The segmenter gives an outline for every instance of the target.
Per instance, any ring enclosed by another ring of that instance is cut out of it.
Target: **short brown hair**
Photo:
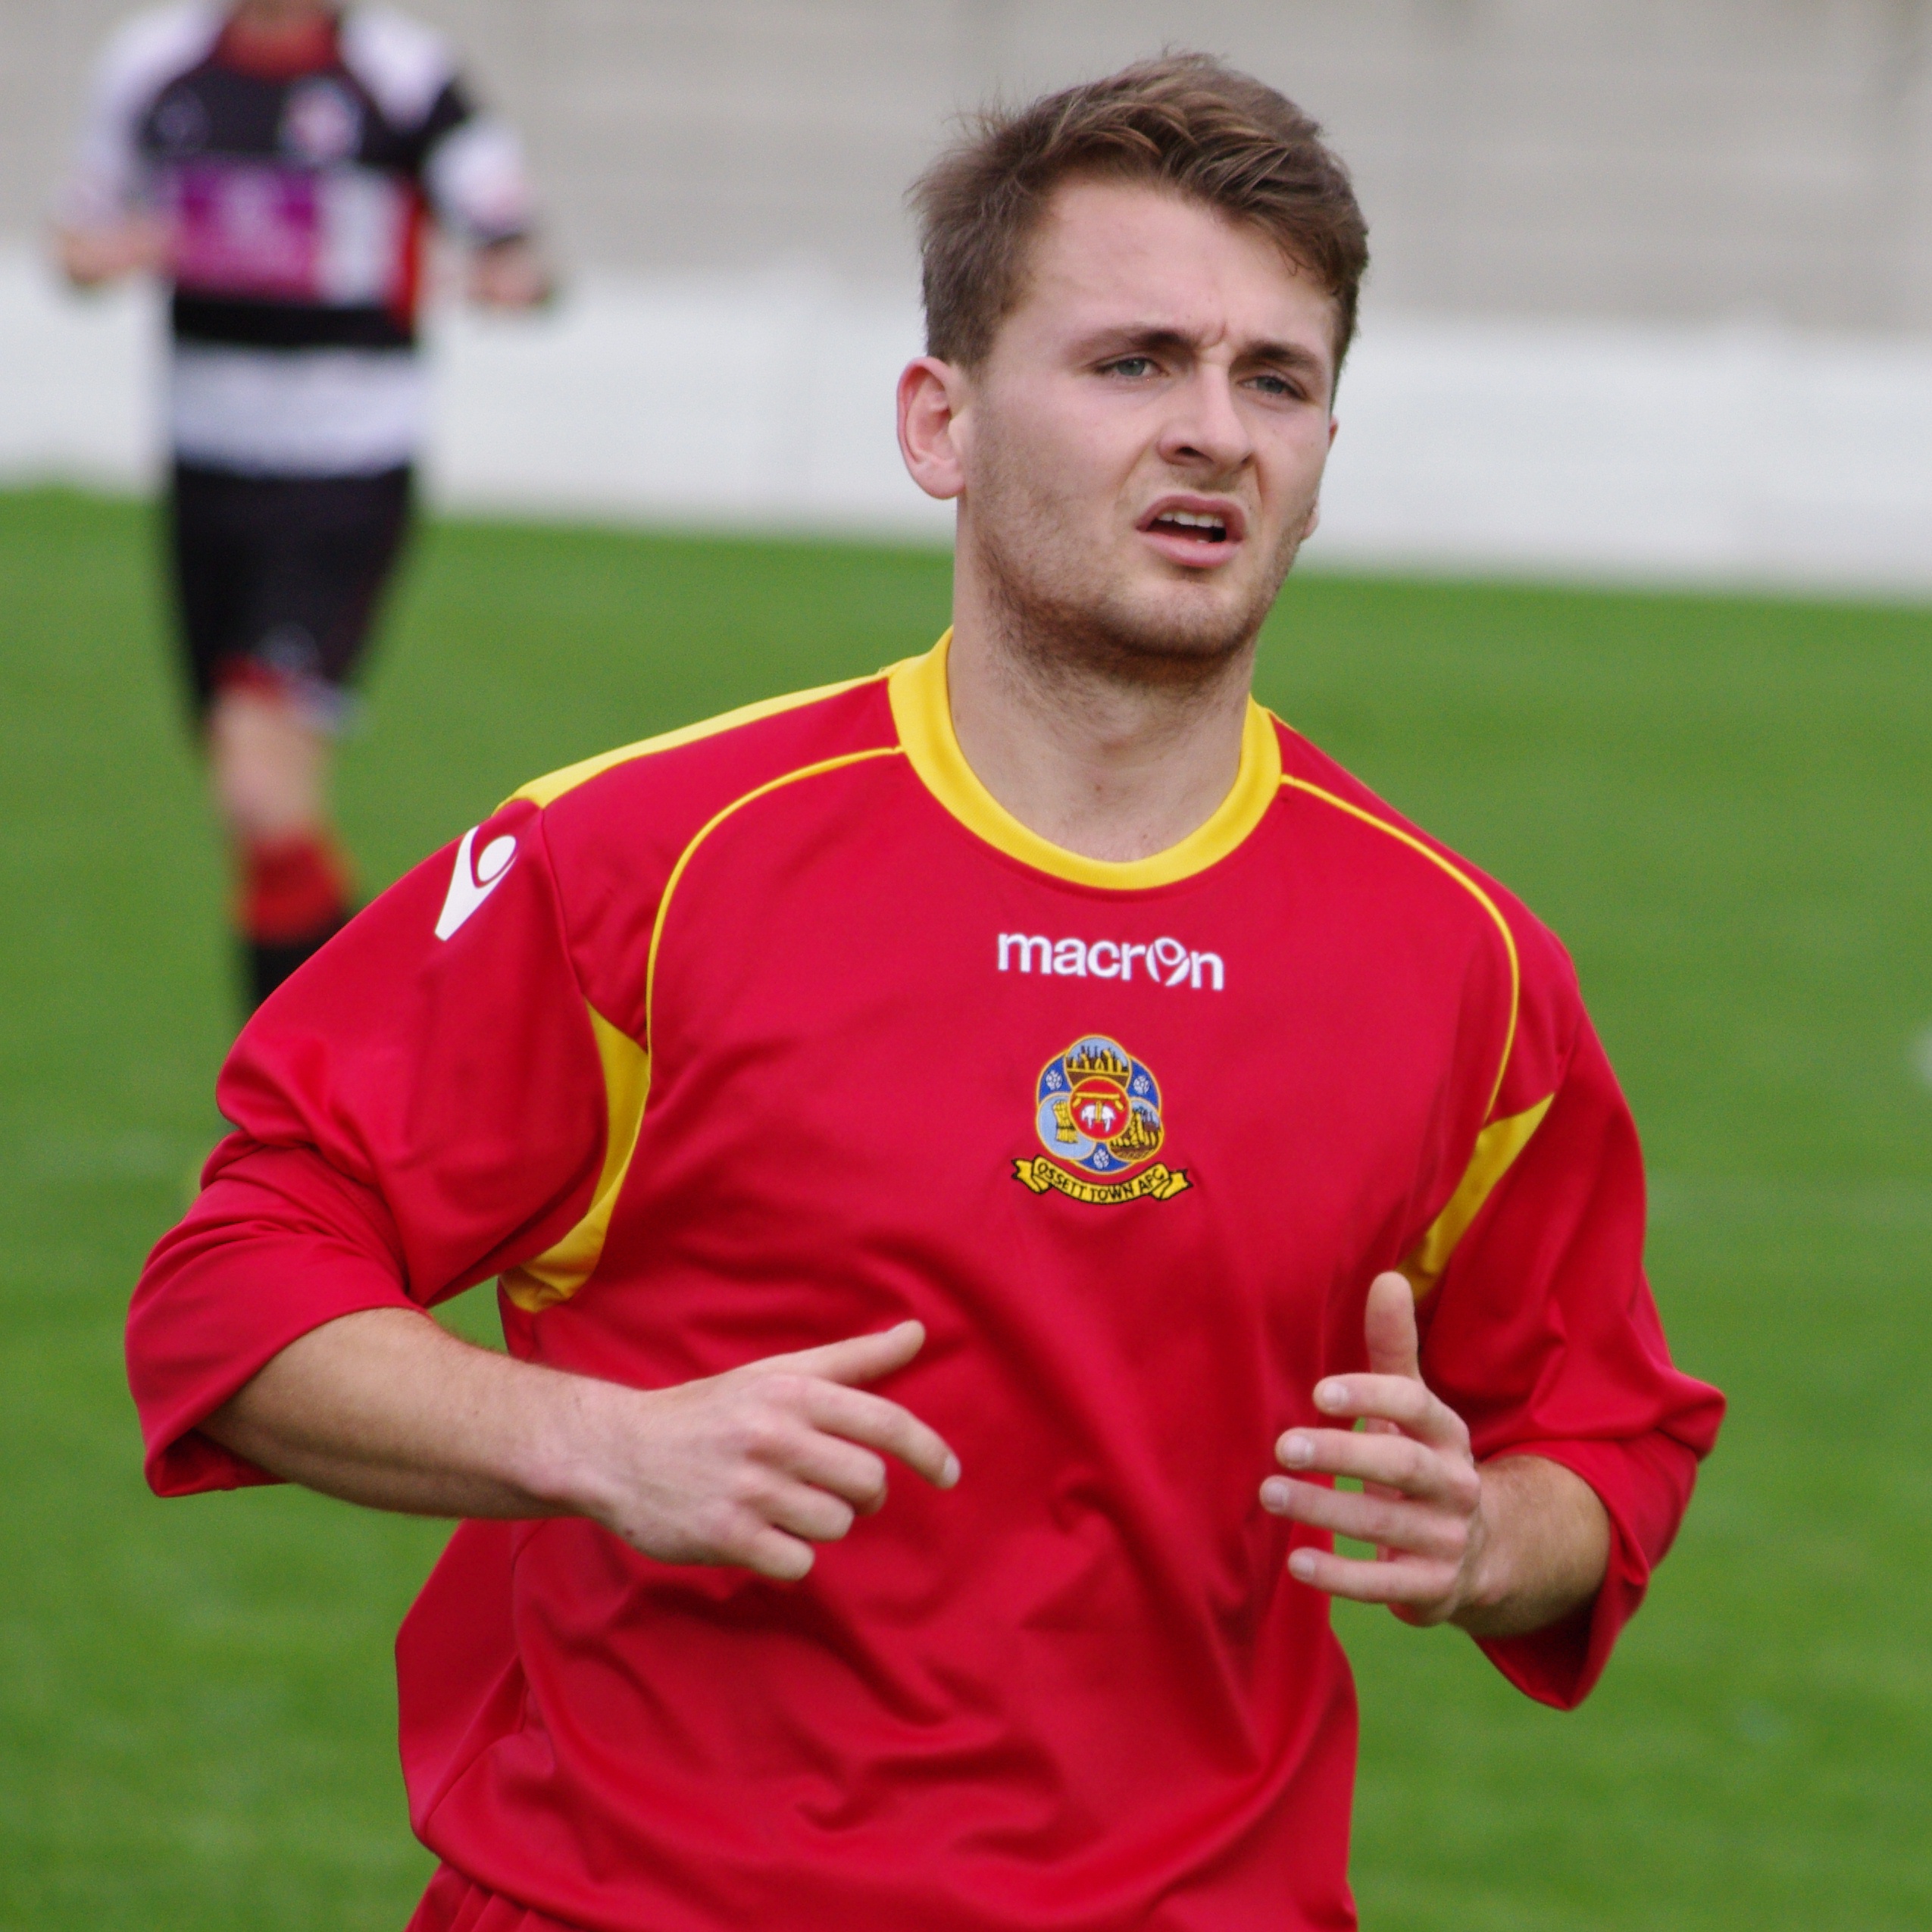
[[[1336,303],[1336,369],[1355,334],[1359,285],[1368,262],[1367,230],[1345,166],[1324,143],[1319,124],[1276,90],[1205,54],[1171,53],[1130,66],[1110,77],[1044,97],[1018,111],[987,110],[968,120],[966,136],[921,176],[908,197],[919,218],[928,354],[969,367],[980,363],[1023,292],[1027,245],[1055,189],[1071,177],[1096,177],[1166,186],[1265,231],[1296,267],[1318,280]]]

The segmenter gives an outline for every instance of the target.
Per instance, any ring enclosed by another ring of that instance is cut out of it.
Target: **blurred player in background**
[[[486,305],[521,308],[546,299],[549,278],[531,240],[531,199],[517,137],[502,121],[476,108],[440,38],[399,14],[304,0],[243,0],[240,5],[183,5],[139,16],[117,33],[98,66],[78,164],[61,207],[56,245],[66,275],[81,287],[151,272],[171,284],[170,524],[175,589],[191,694],[236,874],[236,912],[249,1002],[256,1005],[343,924],[354,908],[350,868],[330,824],[325,792],[330,746],[410,519],[413,468],[424,433],[427,399],[416,330],[427,233],[432,221],[468,249],[468,293]]]

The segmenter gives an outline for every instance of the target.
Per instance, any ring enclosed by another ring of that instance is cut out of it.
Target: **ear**
[[[959,497],[966,486],[960,417],[965,402],[965,378],[957,367],[937,358],[924,355],[909,364],[899,377],[897,394],[899,441],[905,467],[914,481],[929,496],[943,501]]]
[[[1301,534],[1300,542],[1305,542],[1314,534],[1319,525],[1321,513],[1321,502],[1318,492],[1311,506]],[[1339,427],[1339,420],[1331,415],[1328,429],[1328,448],[1331,451]]]

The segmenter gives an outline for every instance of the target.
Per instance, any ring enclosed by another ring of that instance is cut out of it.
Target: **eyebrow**
[[[1170,326],[1149,324],[1099,330],[1079,346],[1082,361],[1108,360],[1137,352],[1158,352],[1194,353],[1199,348],[1198,339]],[[1324,377],[1329,373],[1324,360],[1302,345],[1290,342],[1264,340],[1246,346],[1238,359],[1240,362],[1268,364]]]

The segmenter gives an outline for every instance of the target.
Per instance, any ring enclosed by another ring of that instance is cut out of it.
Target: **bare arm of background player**
[[[517,237],[476,246],[470,252],[467,270],[467,295],[471,301],[485,308],[521,311],[539,307],[552,300],[556,293],[555,278],[546,260],[529,238]]]
[[[53,246],[59,266],[70,283],[77,288],[92,288],[136,273],[158,272],[167,256],[167,233],[161,224],[138,215],[103,227],[61,227],[54,230]]]
[[[1318,1407],[1339,1419],[1367,1418],[1366,1429],[1290,1430],[1275,1445],[1283,1468],[1362,1479],[1361,1494],[1272,1475],[1261,1485],[1262,1505],[1274,1513],[1378,1546],[1378,1561],[1361,1561],[1305,1547],[1294,1551],[1289,1567],[1296,1578],[1336,1596],[1389,1605],[1396,1615],[1418,1625],[1450,1621],[1477,1637],[1512,1637],[1545,1627],[1592,1599],[1604,1580],[1610,1546],[1608,1515],[1594,1492],[1575,1474],[1547,1458],[1526,1455],[1475,1462],[1463,1421],[1429,1390],[1421,1377],[1412,1290],[1403,1276],[1388,1272],[1371,1284],[1365,1322],[1371,1373],[1327,1378],[1314,1391]]]
[[[836,1540],[886,1500],[888,1453],[943,1489],[958,1481],[958,1462],[939,1436],[902,1407],[857,1387],[906,1365],[924,1342],[917,1321],[661,1390],[643,1390],[514,1360],[457,1340],[425,1316],[387,1308],[362,1311],[325,1324],[288,1346],[201,1426],[206,1434],[261,1468],[321,1492],[370,1506],[427,1515],[521,1518],[573,1514],[593,1518],[659,1561],[743,1565],[773,1577],[795,1580],[811,1568],[815,1543]]]

